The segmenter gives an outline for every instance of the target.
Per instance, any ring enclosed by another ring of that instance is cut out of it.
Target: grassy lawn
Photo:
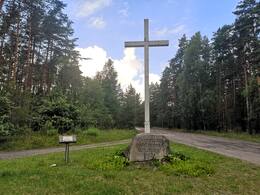
[[[58,136],[57,134],[51,135],[41,134],[36,132],[25,136],[12,138],[4,142],[0,142],[0,151],[4,151],[23,150],[29,149],[44,148],[56,146],[61,146],[58,141]],[[77,135],[77,145],[96,143],[103,142],[113,141],[132,138],[137,132],[134,130],[122,130],[118,129],[108,130],[89,129],[85,131],[77,131],[76,133],[72,133]]]
[[[82,151],[75,151],[71,153],[71,162],[66,166],[63,161],[63,153],[53,154],[46,155],[14,160],[6,160],[0,161],[0,194],[260,194],[260,167],[238,160],[201,150],[178,144],[173,144],[172,149],[176,154],[178,153],[185,156],[186,160],[180,160],[176,159],[175,163],[156,166],[156,162],[152,165],[131,164],[124,167],[124,161],[116,155],[117,151],[124,149],[127,145],[122,145],[114,147],[94,149],[89,149]],[[58,165],[55,167],[49,167],[54,163]]]
[[[226,132],[208,131],[204,131],[200,130],[196,131],[191,131],[180,129],[172,129],[173,131],[186,132],[202,134],[212,136],[216,136],[229,138],[234,139],[239,139],[241,140],[255,142],[260,143],[260,134],[255,135],[251,135],[247,133],[243,132]]]

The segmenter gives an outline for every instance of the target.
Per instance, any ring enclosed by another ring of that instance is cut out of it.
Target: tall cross
[[[153,41],[149,41],[149,21],[148,19],[144,19],[144,41],[137,41],[125,42],[125,47],[144,47],[144,64],[145,84],[145,120],[144,124],[145,128],[145,133],[150,133],[150,111],[149,104],[150,100],[149,89],[149,47],[167,46],[169,45],[169,41],[167,40],[161,40]]]

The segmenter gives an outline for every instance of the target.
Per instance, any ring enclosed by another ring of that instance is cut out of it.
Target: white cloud
[[[123,8],[119,9],[118,14],[122,17],[128,17],[129,13],[129,6],[128,2],[124,1],[122,5],[122,7]]]
[[[93,47],[81,48],[77,48],[77,49],[80,53],[82,58],[88,58],[91,60],[80,60],[80,69],[83,73],[83,76],[94,77],[98,71],[101,71],[104,65],[108,58],[107,56],[107,52],[103,49],[97,46],[91,46]]]
[[[171,34],[181,34],[185,32],[186,28],[186,26],[182,24],[178,25],[177,25],[173,28],[169,28],[165,27],[161,29],[156,30],[155,33],[155,34],[159,36],[163,36]]]
[[[124,50],[124,55],[122,59],[112,59],[114,62],[114,67],[118,74],[118,81],[121,85],[122,89],[124,90],[131,84],[141,96],[143,99],[144,95],[144,83],[143,66],[143,62],[139,59],[137,57],[135,53],[135,48],[128,48]],[[97,72],[102,70],[104,65],[109,58],[106,51],[104,49],[97,46],[91,46],[93,47],[82,48],[78,48],[82,58],[91,58],[91,60],[80,60],[80,69],[83,73],[84,76],[93,77],[95,76]],[[154,73],[150,73],[150,83],[160,82],[160,76]]]
[[[121,9],[118,11],[119,15],[123,17],[127,17],[128,15],[128,9],[126,8],[122,8],[124,9]]]
[[[160,76],[158,74],[150,73],[149,76],[149,81],[150,85],[152,83],[156,84],[154,83],[160,83]]]
[[[79,10],[77,14],[77,16],[82,17],[87,17],[94,14],[95,13],[111,5],[112,0],[86,0],[80,4]]]
[[[90,17],[89,24],[90,26],[94,28],[101,29],[105,28],[106,24],[106,23],[102,17],[92,17],[91,19]]]
[[[123,89],[127,88],[127,87],[142,71],[142,62],[138,59],[137,58],[135,54],[135,49],[133,48],[128,48],[124,50],[124,56],[123,58],[118,60],[116,58],[114,61],[114,65],[115,69],[118,73],[118,80],[120,83]]]

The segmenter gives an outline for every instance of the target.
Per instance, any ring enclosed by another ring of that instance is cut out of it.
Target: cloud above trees
[[[124,56],[120,59],[114,59],[108,56],[108,54],[106,50],[95,45],[85,48],[76,48],[80,53],[82,58],[87,58],[91,60],[86,60],[84,59],[80,60],[80,69],[83,73],[82,72],[83,76],[87,76],[93,78],[97,72],[102,70],[105,63],[109,58],[113,60],[115,69],[118,74],[118,81],[123,89],[124,91],[131,83],[138,93],[140,93],[142,98],[144,97],[144,80],[143,61],[137,57],[134,48],[130,48],[124,49]],[[156,74],[150,73],[150,83],[160,82],[160,75]]]
[[[83,0],[85,1],[81,1],[81,2],[78,13],[76,14],[80,17],[88,17],[105,8],[111,5],[112,0]]]

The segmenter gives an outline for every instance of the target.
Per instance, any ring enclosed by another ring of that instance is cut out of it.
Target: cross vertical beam
[[[145,91],[145,120],[144,124],[145,128],[145,133],[150,133],[150,104],[149,85],[149,47],[167,46],[169,45],[169,41],[168,40],[150,41],[149,38],[149,21],[148,19],[144,19],[144,41],[137,41],[125,42],[125,47],[144,47],[144,65]]]
[[[144,122],[145,129],[145,133],[150,133],[150,103],[149,86],[149,44],[148,46],[149,38],[149,23],[148,19],[144,19],[144,43],[145,41],[144,48],[144,68],[145,86],[145,124]]]

